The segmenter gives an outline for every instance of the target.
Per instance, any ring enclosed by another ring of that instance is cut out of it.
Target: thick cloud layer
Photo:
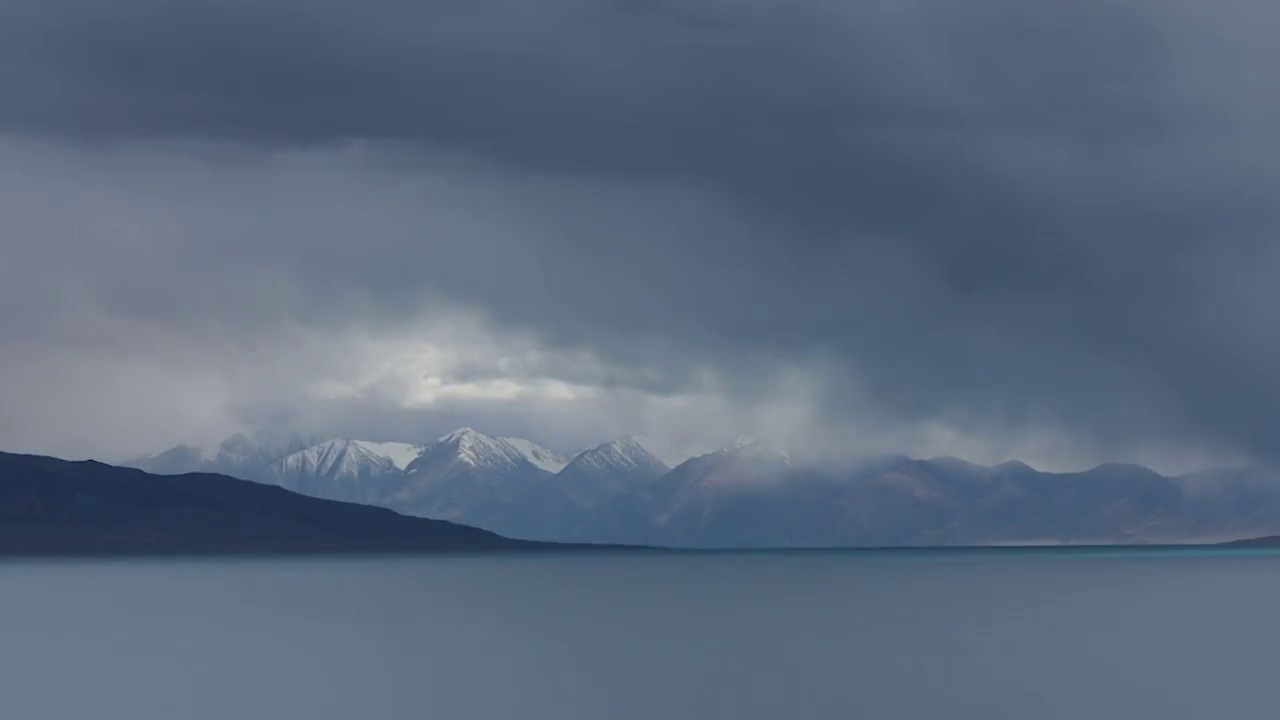
[[[684,416],[707,426],[737,421],[829,445],[904,444],[907,451],[953,447],[973,455],[1037,452],[1067,461],[1241,454],[1269,460],[1280,424],[1280,337],[1274,329],[1278,168],[1272,136],[1280,106],[1266,73],[1280,57],[1267,32],[1280,13],[1262,2],[1193,3],[1181,0],[860,3],[697,0],[690,2],[184,2],[51,3],[13,0],[0,24],[0,130],[4,130],[5,306],[0,312],[9,379],[55,355],[72,368],[110,360],[120,368],[206,366],[227,408],[218,425],[242,424],[274,407],[295,423],[432,429],[450,414],[352,379],[354,358],[397,339],[460,343],[429,328],[460,313],[531,367],[512,368],[479,351],[450,383],[522,381],[540,401],[502,405],[491,386],[484,407],[561,443],[580,442],[587,427],[678,426],[679,412],[654,413],[653,402],[715,397]],[[341,388],[351,403],[314,407],[315,388]],[[42,443],[30,425],[13,442]],[[283,339],[300,332],[326,351]],[[75,397],[48,406],[77,415]],[[176,343],[206,362],[182,361]],[[358,327],[365,344],[343,342]]]

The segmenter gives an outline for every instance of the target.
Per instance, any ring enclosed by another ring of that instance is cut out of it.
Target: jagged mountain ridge
[[[491,437],[465,427],[422,446],[339,439],[318,443],[241,477],[285,486],[306,494],[382,505],[403,513],[470,524],[513,537],[552,541],[642,544],[689,547],[768,547],[1177,542],[1216,541],[1280,533],[1280,487],[1262,470],[1217,471],[1169,478],[1137,465],[1105,465],[1078,473],[1046,473],[1014,460],[991,468],[951,458],[924,460],[888,455],[842,466],[816,465],[750,438],[740,438],[721,449],[669,467],[636,438],[622,438],[565,457],[523,439]],[[149,460],[173,468],[185,461],[206,462],[205,455],[192,448],[176,448]]]
[[[575,471],[582,472],[594,471],[615,472],[643,472],[647,470],[657,470],[666,471],[670,468],[654,453],[646,447],[640,439],[633,436],[626,436],[580,452],[565,467],[574,466]]]
[[[400,488],[382,498],[381,504],[406,514],[490,525],[505,525],[503,518],[513,515],[521,499],[545,483],[567,463],[567,459],[530,441],[516,438],[490,437],[468,427],[446,435],[424,448],[417,458],[406,467]]]
[[[272,462],[268,469],[268,480],[295,492],[329,499],[380,505],[382,499],[401,486],[405,470],[423,448],[401,443],[372,443],[343,437],[325,441]]]
[[[555,473],[567,465],[568,459],[530,441],[518,438],[492,437],[478,432],[470,428],[463,428],[442,437],[424,449],[406,469],[410,474],[420,471],[432,462],[423,455],[448,455],[449,459],[475,467],[508,470],[520,470],[530,466],[546,472]]]
[[[580,452],[553,479],[530,497],[521,529],[521,536],[530,537],[556,536],[577,542],[639,544],[646,535],[650,521],[645,504],[636,502],[636,498],[669,472],[670,468],[637,437],[627,436]]]

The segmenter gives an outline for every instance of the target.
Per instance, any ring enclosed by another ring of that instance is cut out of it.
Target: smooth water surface
[[[1280,656],[1280,556],[1257,555],[868,554],[616,555],[359,560],[164,561],[0,564],[0,715],[16,718],[222,719],[453,718],[536,720],[663,718],[1010,718],[1270,719],[1280,713],[1276,658]]]

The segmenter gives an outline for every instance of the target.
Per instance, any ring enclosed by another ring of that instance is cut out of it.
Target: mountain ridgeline
[[[1262,470],[1224,470],[1171,477],[1134,465],[1105,465],[1076,473],[1047,473],[1015,461],[988,468],[951,458],[923,460],[891,455],[838,466],[800,461],[761,442],[741,441],[670,468],[639,439],[623,438],[565,457],[523,439],[493,437],[465,428],[423,445],[372,442],[350,439],[266,441],[234,437],[212,455],[185,446],[129,463],[153,473],[215,472],[282,487],[309,496],[383,506],[404,514],[470,525],[510,537],[551,542],[621,544],[695,548],[727,548],[1218,542],[1280,533],[1280,487]]]
[[[0,555],[222,554],[444,552],[499,551],[533,549],[538,544],[510,540],[486,531],[437,520],[409,517],[381,508],[309,497],[274,487],[221,475],[196,473],[164,478],[135,469],[115,467],[91,461],[73,462],[46,457],[0,453]]]

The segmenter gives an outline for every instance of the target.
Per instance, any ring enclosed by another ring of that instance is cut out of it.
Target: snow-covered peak
[[[451,443],[465,441],[471,442],[480,441],[488,437],[480,433],[469,427],[463,427],[438,438],[437,443]]]
[[[584,451],[574,458],[570,465],[578,467],[610,471],[632,472],[638,470],[668,469],[667,465],[654,453],[647,448],[643,439],[632,436],[626,436]]]
[[[434,446],[445,446],[455,448],[461,458],[474,464],[480,463],[487,457],[495,454],[501,456],[508,454],[513,449],[499,438],[489,436],[469,428],[462,428],[441,437]]]
[[[363,441],[338,436],[286,456],[274,464],[274,468],[278,473],[322,476],[339,475],[361,475],[373,472],[394,474],[403,471],[418,455],[423,448],[404,443]]]
[[[515,447],[529,462],[538,467],[552,473],[559,472],[567,465],[568,459],[556,453],[527,440],[518,438],[502,438],[500,439]]]
[[[400,470],[406,469],[408,465],[420,455],[424,448],[423,446],[394,442],[383,442],[361,441],[357,440],[352,442],[368,453],[391,460],[395,467]]]
[[[524,462],[551,473],[559,472],[568,462],[567,458],[527,440],[519,438],[492,437],[469,428],[462,428],[440,438],[431,448],[448,447],[454,449],[460,461],[478,467],[517,467]]]
[[[645,439],[632,435],[626,435],[603,445],[600,447],[607,447],[611,446],[627,452],[642,452],[647,453],[651,452],[648,448]]]

